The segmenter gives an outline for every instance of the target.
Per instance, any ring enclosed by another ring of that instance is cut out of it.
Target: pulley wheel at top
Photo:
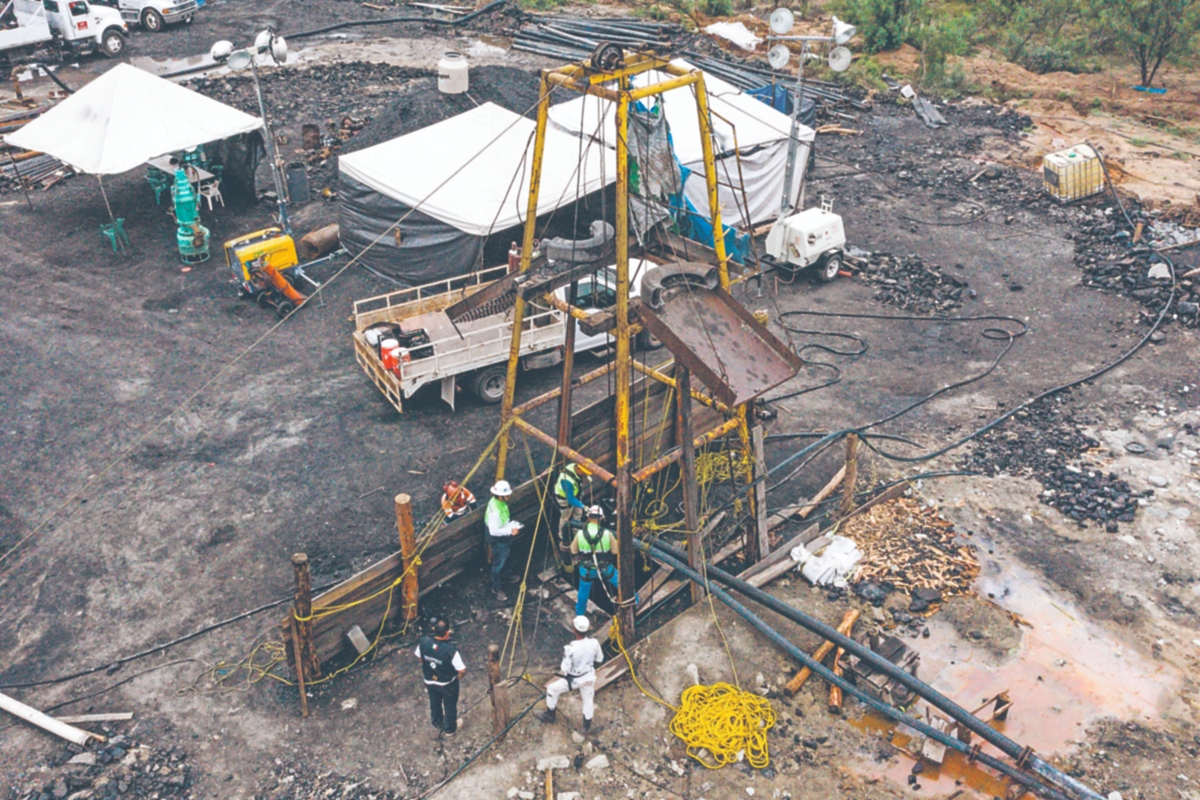
[[[600,42],[590,57],[589,62],[592,69],[603,72],[612,72],[624,65],[623,49],[618,45],[606,42]]]

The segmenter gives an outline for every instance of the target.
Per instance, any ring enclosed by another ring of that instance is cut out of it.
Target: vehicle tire
[[[184,23],[191,25],[194,20],[194,15],[189,15],[184,19]]]
[[[164,21],[161,13],[154,9],[146,9],[141,16],[141,26],[146,30],[152,32],[159,32],[163,30],[164,26]]]
[[[255,301],[259,308],[266,310],[272,306],[268,292],[263,291],[259,293],[254,297]]]
[[[657,350],[663,347],[663,342],[656,337],[648,330],[644,330],[637,335],[635,342],[637,350],[644,352]]]
[[[837,253],[827,254],[816,266],[817,276],[819,281],[825,283],[831,282],[837,278],[841,267],[841,255]]]
[[[278,303],[275,308],[275,312],[278,319],[282,320],[296,308],[295,304],[290,301],[285,299]]]
[[[126,48],[126,42],[124,37],[119,31],[114,28],[104,33],[101,39],[101,49],[105,57],[110,58],[116,58],[122,55]]]
[[[471,386],[473,392],[482,403],[490,405],[498,404],[503,400],[507,378],[507,365],[503,366],[492,366],[480,370],[474,375]]]

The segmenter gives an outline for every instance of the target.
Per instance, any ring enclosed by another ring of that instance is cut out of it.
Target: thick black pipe
[[[955,737],[938,730],[919,719],[908,716],[901,711],[870,696],[853,684],[838,676],[780,634],[722,589],[706,580],[698,573],[663,551],[651,546],[651,554],[665,564],[679,571],[693,581],[702,584],[716,598],[727,605],[790,655],[812,670],[814,674],[858,699],[864,704],[898,723],[902,724],[1011,778],[1036,793],[1051,800],[1071,800],[1068,796],[1054,788],[1048,786],[1014,766],[987,754],[973,752],[973,748]]]
[[[1027,759],[1031,769],[1056,784],[1064,787],[1089,800],[1105,800],[1085,785],[1064,774],[984,722],[935,689],[848,636],[785,603],[772,595],[713,566],[707,564],[706,573],[709,578],[725,585],[862,659],[875,669],[912,690],[924,699],[1015,760]],[[669,544],[659,541],[648,545],[654,556],[673,556],[672,561],[686,560],[686,554]],[[648,546],[640,540],[634,541],[640,548]]]

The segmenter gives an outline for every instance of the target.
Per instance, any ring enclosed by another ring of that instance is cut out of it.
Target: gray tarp
[[[361,259],[366,265],[403,285],[418,285],[465,274],[481,266],[485,238],[469,234],[418,211],[413,212],[407,205],[380,193],[341,172],[339,176],[340,213],[339,218],[341,242],[354,257],[376,242]],[[402,217],[398,240],[391,226]]]

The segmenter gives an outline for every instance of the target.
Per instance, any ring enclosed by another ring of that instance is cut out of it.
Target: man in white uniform
[[[573,624],[576,632],[574,641],[564,647],[564,655],[560,668],[562,675],[547,686],[546,711],[538,716],[543,722],[552,723],[556,721],[556,708],[559,696],[573,689],[579,690],[582,703],[583,731],[589,731],[594,713],[595,667],[605,660],[598,640],[587,635],[590,625],[588,618],[581,615],[575,617]]]

